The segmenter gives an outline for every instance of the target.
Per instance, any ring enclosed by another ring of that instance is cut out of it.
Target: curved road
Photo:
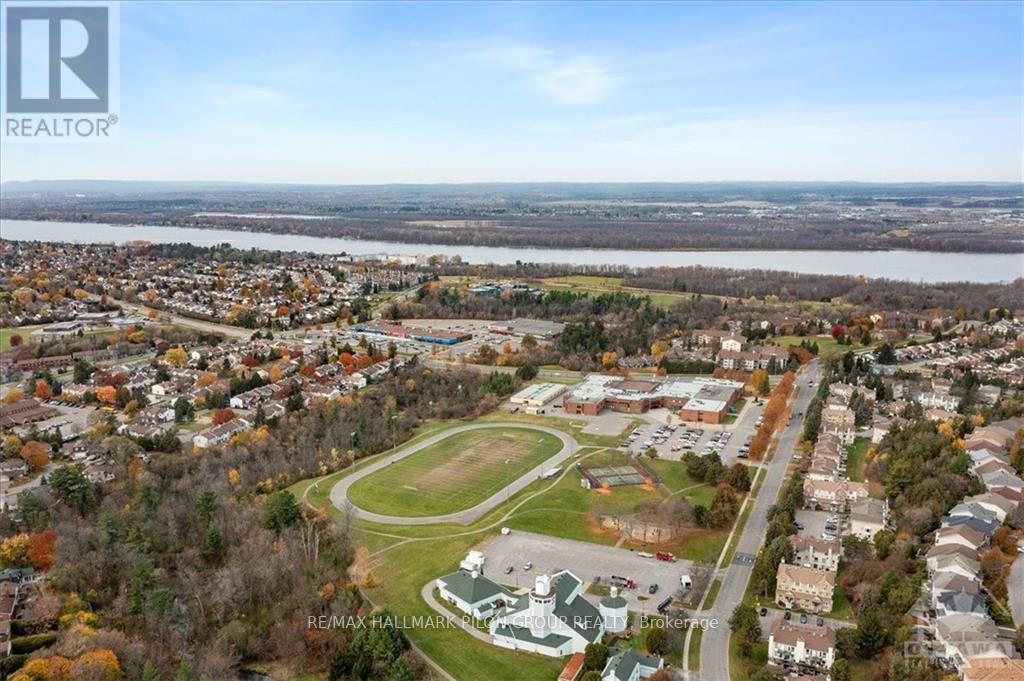
[[[562,431],[544,426],[512,422],[496,422],[494,423],[468,424],[443,431],[416,443],[403,448],[340,480],[330,491],[331,503],[340,510],[349,510],[353,517],[384,524],[405,525],[422,525],[451,522],[470,524],[540,477],[545,471],[558,466],[576,452],[579,446],[574,438]],[[510,427],[531,429],[547,433],[556,437],[563,443],[560,451],[539,465],[528,471],[509,485],[500,489],[484,501],[468,509],[442,515],[415,517],[391,516],[363,510],[348,500],[348,491],[353,483],[395,462],[412,455],[457,433],[488,428],[506,428]]]

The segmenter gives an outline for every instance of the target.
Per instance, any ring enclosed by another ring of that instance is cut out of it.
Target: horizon
[[[320,185],[391,185],[566,183],[1020,183],[1024,174],[1021,122],[1022,43],[1020,3],[792,4],[549,4],[407,5],[308,3],[208,3],[124,3],[120,10],[120,142],[104,144],[4,144],[0,151],[2,181],[80,180]]]

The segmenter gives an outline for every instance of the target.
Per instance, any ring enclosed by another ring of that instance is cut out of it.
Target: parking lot
[[[514,530],[508,535],[500,535],[474,548],[486,555],[485,573],[492,580],[518,588],[530,586],[537,575],[554,573],[564,569],[570,570],[586,583],[591,583],[600,577],[600,583],[607,586],[612,574],[637,581],[637,588],[620,590],[620,594],[627,599],[629,610],[653,613],[661,602],[679,589],[681,576],[690,572],[690,561],[665,562],[624,549]],[[652,595],[647,592],[652,583],[658,585],[658,591]],[[596,603],[601,596],[587,594],[588,598]],[[512,573],[504,574],[509,566],[513,567]],[[528,563],[532,564],[529,570],[524,568]]]
[[[741,459],[741,455],[755,433],[763,406],[750,402],[744,409],[735,423],[728,425],[696,424],[677,421],[670,425],[659,423],[647,423],[636,428],[622,443],[622,447],[635,454],[641,454],[651,446],[657,450],[660,458],[671,460],[680,460],[685,452],[692,451],[702,455],[718,453],[724,464],[730,465]]]
[[[798,525],[798,534],[807,537],[830,539],[839,538],[843,524],[838,516],[824,511],[817,511],[802,509],[798,509],[795,514],[795,520]]]

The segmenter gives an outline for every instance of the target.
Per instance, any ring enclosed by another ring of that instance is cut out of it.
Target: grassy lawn
[[[400,617],[431,617],[436,613],[420,598],[420,589],[427,582],[451,571],[470,548],[484,536],[479,534],[463,537],[449,537],[411,543],[395,547],[386,553],[381,564],[374,569],[375,585],[363,590],[375,604],[386,605],[391,612]],[[472,638],[460,629],[421,627],[405,631],[421,649],[457,679],[478,679],[483,669],[489,679],[555,679],[566,661],[525,653],[508,651]]]
[[[695,672],[699,671],[700,667],[700,649],[703,631],[703,627],[696,627],[691,635],[689,650],[688,671]]]
[[[735,637],[730,637],[729,650],[730,663],[729,668],[732,681],[742,681],[748,679],[758,671],[767,665],[768,651],[768,642],[763,640],[753,652],[750,659],[746,659],[740,656]]]
[[[731,424],[736,421],[746,405],[746,398],[740,398],[733,405],[733,410],[724,417],[724,424]]]
[[[791,336],[779,336],[769,339],[775,344],[782,347],[798,346],[805,341],[811,341],[817,344],[819,348],[819,354],[829,350],[839,349],[844,352],[848,349],[855,349],[855,346],[841,346],[829,335],[801,336],[789,335]]]
[[[856,438],[854,442],[849,448],[847,452],[847,475],[850,480],[861,482],[864,481],[864,471],[865,455],[871,444],[870,438]]]
[[[711,610],[713,607],[719,591],[721,587],[721,581],[717,578],[712,581],[709,589],[708,596],[702,609],[703,610]]]
[[[28,345],[32,340],[29,334],[34,331],[41,328],[46,325],[35,325],[31,326],[26,326],[7,328],[0,328],[0,351],[5,351],[11,348],[10,343],[12,335],[20,335],[22,340],[22,345]]]
[[[855,620],[850,603],[843,593],[839,586],[842,576],[842,569],[835,578],[836,587],[834,591],[832,611],[828,615],[828,617],[849,621]]]
[[[572,275],[541,280],[539,284],[540,288],[555,290],[570,290],[583,293],[599,293],[622,292],[640,296],[649,296],[654,304],[664,307],[670,307],[679,302],[688,298],[688,295],[647,289],[636,288],[624,286],[622,278],[581,275]]]
[[[422,516],[448,513],[472,507],[486,499],[503,487],[508,480],[514,480],[561,450],[561,441],[551,434],[526,428],[496,428],[456,433],[425,449],[397,462],[358,481],[349,489],[349,497],[354,504],[368,511],[391,515]]]

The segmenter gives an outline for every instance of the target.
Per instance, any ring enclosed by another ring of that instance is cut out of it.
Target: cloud
[[[562,55],[550,49],[517,42],[502,42],[482,49],[473,50],[481,59],[524,76],[526,84],[561,104],[572,105],[590,104],[603,101],[610,96],[619,84],[619,80],[611,71],[603,60],[595,56],[582,54]]]

